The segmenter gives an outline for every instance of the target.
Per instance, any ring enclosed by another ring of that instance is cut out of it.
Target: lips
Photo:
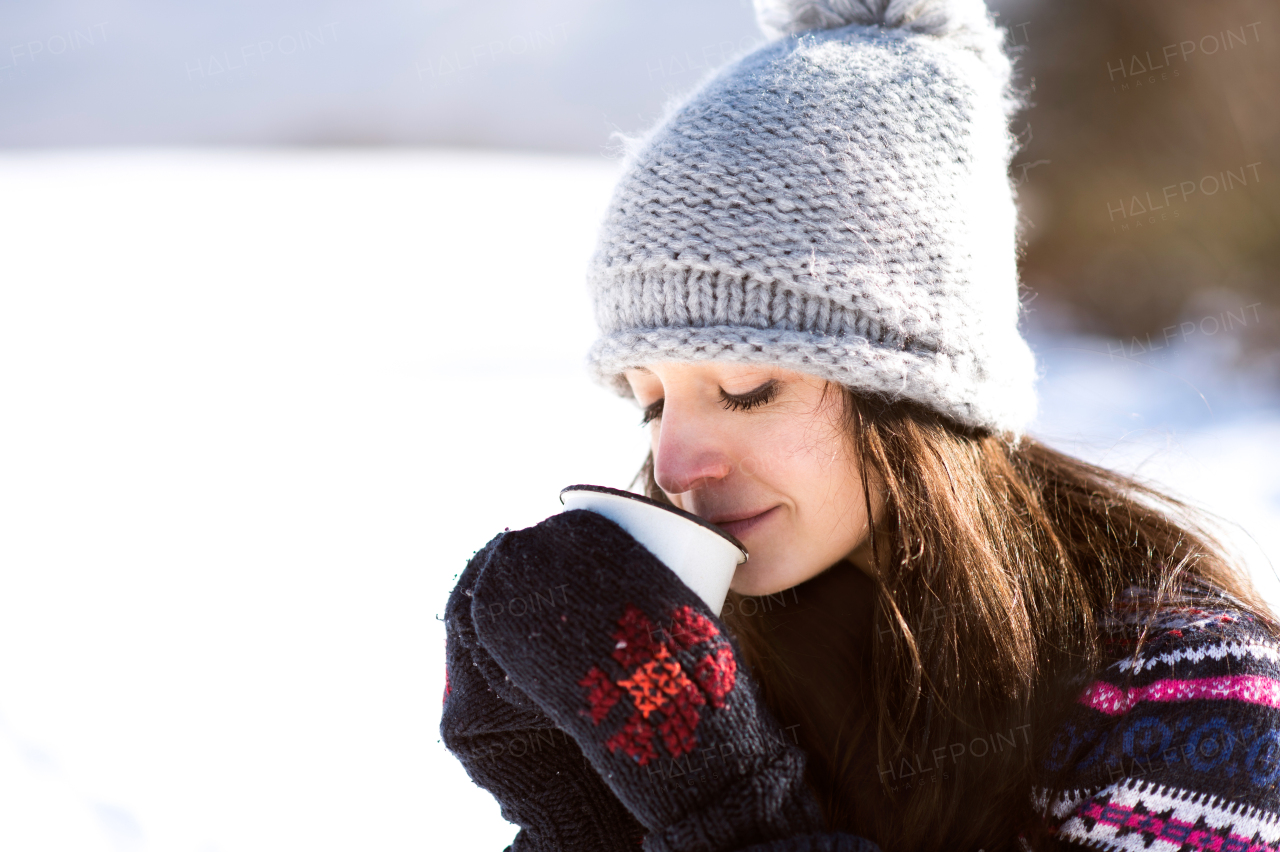
[[[740,540],[744,539],[747,533],[752,531],[762,524],[767,523],[776,513],[777,506],[762,511],[758,511],[754,514],[743,516],[739,513],[739,519],[733,520],[734,515],[723,515],[719,521],[711,521],[727,532]]]
[[[751,519],[768,511],[774,507],[767,507],[767,508],[743,512],[723,514],[706,518],[708,522],[718,525]]]

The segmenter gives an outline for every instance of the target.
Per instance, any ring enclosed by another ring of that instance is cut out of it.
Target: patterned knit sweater
[[[1276,642],[1257,621],[1221,596],[1218,603],[1197,605],[1179,599],[1152,613],[1150,592],[1133,586],[1123,594],[1103,620],[1103,636],[1113,661],[1079,696],[1075,706],[1057,732],[1041,770],[1059,791],[1050,797],[1042,786],[1032,796],[1061,841],[1096,849],[1154,852],[1273,852],[1280,847],[1280,659]],[[1148,637],[1136,659],[1132,653],[1141,623],[1147,622]]]

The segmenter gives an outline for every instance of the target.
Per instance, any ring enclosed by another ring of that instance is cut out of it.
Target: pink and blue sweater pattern
[[[1117,852],[1280,852],[1280,647],[1254,619],[1226,600],[1212,606],[1175,601],[1151,615],[1149,593],[1136,587],[1127,590],[1102,624],[1112,663],[1081,691],[1071,715],[1058,731],[1041,769],[1062,790],[1050,800],[1045,787],[1038,788],[1033,797],[1062,842]],[[1131,652],[1141,620],[1149,619],[1147,640],[1136,660]]]

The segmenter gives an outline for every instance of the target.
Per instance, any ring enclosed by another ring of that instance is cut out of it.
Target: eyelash
[[[779,391],[779,385],[777,381],[772,381],[760,389],[739,397],[734,397],[729,395],[721,389],[721,398],[726,404],[726,410],[749,410],[771,402],[777,395]],[[664,400],[660,399],[646,407],[640,426],[646,426],[653,420],[661,416]]]

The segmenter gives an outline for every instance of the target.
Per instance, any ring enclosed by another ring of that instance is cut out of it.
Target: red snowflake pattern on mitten
[[[712,621],[687,605],[679,607],[673,611],[671,635],[672,643],[677,649],[686,650],[700,643],[714,640],[720,633]]]
[[[621,728],[604,742],[612,753],[620,749],[642,766],[658,758],[655,738],[673,759],[695,750],[701,707],[723,708],[736,680],[736,664],[731,647],[712,621],[689,606],[676,607],[670,614],[670,631],[659,630],[643,611],[628,602],[617,622],[620,629],[611,635],[615,642],[610,656],[629,673],[613,682],[599,666],[593,666],[577,684],[585,689],[587,709],[578,711],[599,725],[625,696],[634,709]],[[688,651],[707,644],[711,646],[689,676],[671,651]]]
[[[689,684],[673,696],[668,708],[665,719],[659,724],[658,731],[667,750],[673,758],[678,758],[686,753],[691,753],[697,745],[695,731],[700,718],[696,706],[704,706],[706,702],[703,696],[693,684]]]
[[[713,707],[719,708],[724,706],[724,698],[733,687],[736,680],[736,662],[730,648],[722,646],[716,649],[714,659],[710,653],[695,667],[694,678],[707,694]]]
[[[611,635],[616,641],[612,656],[619,664],[628,669],[656,655],[659,645],[654,637],[659,631],[642,611],[631,604],[627,604],[623,616],[617,620],[621,629]]]
[[[654,729],[644,721],[638,711],[628,719],[621,730],[604,743],[612,753],[621,748],[642,766],[657,758],[657,754],[652,745]]]
[[[578,681],[578,685],[588,688],[587,700],[590,705],[589,711],[585,710],[579,712],[585,715],[590,715],[594,724],[598,725],[622,696],[622,692],[599,667],[593,667],[582,680]]]

